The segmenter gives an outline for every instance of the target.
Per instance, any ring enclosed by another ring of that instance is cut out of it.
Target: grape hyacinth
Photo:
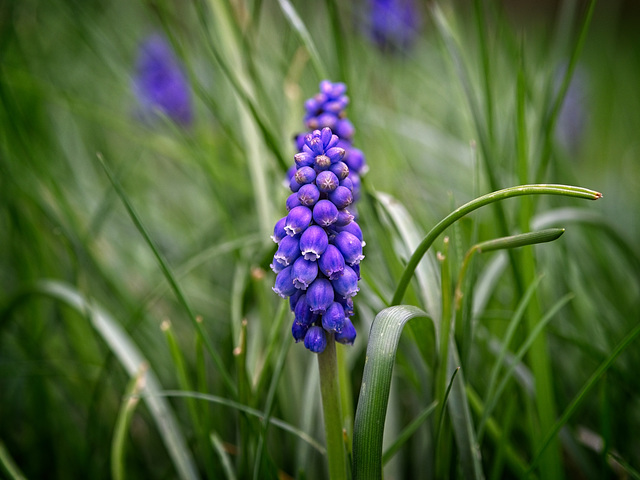
[[[300,152],[295,155],[295,169],[290,173],[289,186],[292,193],[286,201],[288,214],[276,223],[272,238],[278,245],[271,267],[277,275],[273,290],[283,298],[289,297],[290,307],[295,316],[292,328],[292,334],[296,342],[303,341],[306,348],[319,354],[326,348],[328,335],[333,335],[336,341],[350,346],[355,341],[356,331],[350,319],[354,312],[352,298],[358,293],[359,263],[364,258],[362,233],[350,209],[355,199],[352,173],[344,160],[347,152],[341,145],[345,142],[327,126],[305,135],[300,146]],[[327,102],[344,96],[344,88],[340,87],[323,98]],[[316,114],[321,109],[313,107]],[[344,108],[346,100],[339,104]]]
[[[368,33],[372,41],[382,50],[397,53],[404,53],[411,47],[419,33],[422,21],[419,8],[414,0],[368,0]]]
[[[151,120],[159,113],[164,114],[177,123],[184,126],[191,124],[193,117],[191,102],[191,92],[188,81],[168,42],[160,34],[153,34],[145,39],[140,46],[136,66],[136,73],[133,83],[133,90],[138,100],[141,115],[143,119]]]

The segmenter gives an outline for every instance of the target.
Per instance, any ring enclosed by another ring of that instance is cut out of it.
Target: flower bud
[[[317,176],[315,181],[318,188],[321,192],[326,193],[332,192],[334,190],[339,186],[339,180],[337,176],[332,172],[328,170],[320,172]]]
[[[338,209],[334,203],[329,200],[323,199],[317,202],[313,208],[313,219],[316,223],[322,227],[327,227],[331,225],[337,221],[338,217]]]
[[[299,239],[294,237],[287,236],[281,240],[278,246],[278,250],[274,256],[274,260],[277,261],[285,266],[292,264],[299,255],[300,257]]]
[[[338,186],[336,189],[329,193],[329,200],[335,205],[337,209],[342,209],[349,206],[353,201],[353,196],[351,191],[346,187],[342,186]]]
[[[276,223],[274,227],[274,232],[272,236],[271,235],[272,240],[276,243],[279,243],[285,236],[286,238],[286,232],[284,228],[285,227],[286,217],[284,217],[279,220]]]
[[[288,211],[289,211],[293,208],[301,205],[300,201],[298,198],[298,193],[293,193],[287,198],[286,202],[286,206]],[[286,218],[285,216],[285,220],[286,222]]]
[[[276,279],[275,285],[272,290],[277,294],[283,298],[293,295],[296,291],[291,275],[292,271],[292,266],[288,266],[281,271],[277,274]]]
[[[337,279],[338,277],[342,275],[345,265],[345,261],[343,256],[337,247],[331,244],[329,244],[323,254],[318,261],[318,265],[320,270],[325,276],[331,280]]]
[[[342,275],[335,279],[331,280],[331,284],[335,290],[336,293],[346,298],[355,296],[359,290],[357,285],[358,279],[357,275],[351,267],[345,265]]]
[[[333,302],[334,294],[331,282],[325,278],[316,278],[307,289],[306,300],[310,308],[313,313],[324,314],[326,310]]]
[[[288,236],[293,236],[301,232],[308,227],[312,219],[312,212],[307,206],[295,206],[286,217],[285,230]]]
[[[301,253],[306,260],[318,260],[325,251],[328,245],[328,236],[324,229],[316,225],[311,225],[303,232],[300,238],[299,247]]]
[[[318,265],[316,261],[305,260],[303,256],[299,256],[293,264],[293,267],[291,276],[295,287],[302,290],[306,290],[309,286],[316,278],[318,274]]]
[[[314,182],[316,178],[316,172],[312,167],[308,166],[303,166],[297,170],[294,177],[297,183],[302,185]]]
[[[306,348],[315,353],[321,353],[325,350],[327,343],[326,336],[324,331],[321,327],[315,326],[311,326],[307,332],[304,339],[304,344]]]
[[[343,327],[341,331],[335,333],[335,340],[340,343],[346,345],[353,345],[356,337],[356,332],[355,328],[349,318],[345,318],[345,322]]]
[[[344,327],[346,318],[344,310],[341,304],[337,302],[333,302],[326,312],[322,317],[322,324],[323,328],[327,331],[340,332]]]
[[[354,235],[346,231],[341,231],[333,238],[333,243],[343,255],[346,263],[352,266],[359,263],[364,257],[362,253],[362,245],[360,240]]]
[[[307,184],[303,185],[297,193],[297,197],[300,203],[305,206],[310,207],[314,205],[318,201],[320,197],[320,193],[317,186],[313,184]]]

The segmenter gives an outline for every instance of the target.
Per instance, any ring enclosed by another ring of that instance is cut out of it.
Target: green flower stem
[[[335,341],[333,335],[329,335],[326,348],[323,353],[318,355],[318,361],[326,441],[329,470],[329,479],[334,480],[346,480],[346,458],[343,437],[342,417],[341,413],[340,394],[338,384],[338,372]]]
[[[418,246],[410,258],[396,289],[390,305],[399,305],[402,301],[412,277],[420,261],[437,237],[456,221],[473,211],[483,206],[509,198],[526,195],[546,194],[555,195],[562,195],[586,199],[595,200],[602,197],[601,193],[581,187],[550,184],[540,184],[536,185],[524,185],[507,188],[493,192],[477,198],[458,208],[433,227]]]

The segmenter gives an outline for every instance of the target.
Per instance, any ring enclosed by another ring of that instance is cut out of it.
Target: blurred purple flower
[[[399,52],[405,51],[411,47],[420,30],[422,21],[420,12],[414,0],[368,0],[368,33],[374,43],[384,50]]]
[[[576,152],[583,139],[586,126],[587,114],[586,104],[587,96],[587,75],[584,69],[578,66],[574,71],[556,122],[555,131],[556,138],[562,147],[571,152]],[[556,95],[560,87],[566,71],[566,66],[560,69],[556,77],[555,87]]]
[[[164,114],[180,125],[190,125],[193,118],[190,86],[179,62],[167,41],[160,34],[153,34],[144,39],[139,48],[135,76],[133,83],[133,90],[138,100],[141,116],[147,120],[154,117],[159,113]]]

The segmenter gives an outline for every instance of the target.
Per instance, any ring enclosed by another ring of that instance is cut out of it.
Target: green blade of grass
[[[197,319],[176,280],[175,276],[148,233],[134,209],[127,196],[121,184],[113,174],[101,155],[98,153],[98,158],[111,183],[124,205],[131,219],[155,257],[162,272],[177,298],[179,302],[184,309],[212,358],[218,369],[218,371],[230,392],[235,396],[237,392],[236,388],[230,376],[227,371],[221,358],[214,348],[212,343],[201,324]]]
[[[143,364],[140,368],[138,374],[132,378],[127,386],[123,399],[122,405],[118,414],[111,447],[111,472],[113,480],[124,480],[125,476],[125,458],[126,437],[135,411],[140,399],[138,395],[143,389],[144,385],[147,366]]]
[[[625,351],[640,334],[640,323],[621,340],[610,356],[605,359],[594,372],[566,408],[551,430],[547,432],[530,464],[527,474],[531,474],[533,470],[541,460],[541,457],[547,447],[577,409],[591,389],[595,386],[604,373],[608,370],[621,353]]]
[[[299,16],[294,7],[288,0],[278,0],[278,3],[287,21],[296,33],[308,52],[317,75],[321,79],[328,79],[327,70],[322,61],[315,45],[304,23]]]
[[[4,472],[10,480],[26,480],[26,478],[12,458],[4,444],[0,439],[0,466]]]
[[[429,318],[425,312],[413,306],[402,305],[388,308],[381,311],[376,317],[371,328],[362,383],[355,416],[353,443],[353,479],[373,480],[382,478],[382,453],[384,428],[393,368],[400,335],[404,326],[410,320],[418,317]]]
[[[264,419],[264,412],[225,398],[219,396],[197,392],[192,392],[168,390],[158,391],[155,395],[161,397],[172,397],[193,398],[207,401],[232,408],[260,419]],[[323,455],[327,454],[325,448],[308,434],[292,425],[277,418],[271,417],[268,422],[279,428],[292,434],[315,449],[319,453]]]
[[[136,376],[141,365],[148,363],[136,345],[118,323],[101,308],[93,304],[70,285],[62,282],[51,280],[39,281],[34,291],[63,302],[70,306],[82,315],[87,315],[92,325],[116,356],[127,372],[132,377]],[[198,479],[197,468],[178,425],[170,406],[166,401],[156,394],[161,391],[159,381],[150,368],[146,374],[144,389],[141,392],[155,422],[180,478],[185,479]]]
[[[393,443],[387,447],[383,454],[382,462],[384,466],[398,451],[418,429],[435,411],[437,405],[437,401],[434,401],[421,412],[420,412],[416,418],[411,421],[409,425],[403,429]]]
[[[228,454],[225,449],[222,441],[213,431],[210,435],[210,439],[215,451],[217,452],[220,458],[224,473],[227,480],[235,480],[237,478],[233,469],[231,461]]]
[[[540,184],[536,185],[524,185],[502,189],[479,197],[469,202],[455,210],[433,227],[420,243],[411,256],[396,289],[394,296],[391,302],[392,305],[398,305],[402,300],[411,279],[423,257],[437,237],[455,222],[469,213],[483,206],[509,198],[526,195],[536,195],[540,194],[559,195],[594,200],[601,198],[602,194],[598,192],[581,187],[550,184]]]

